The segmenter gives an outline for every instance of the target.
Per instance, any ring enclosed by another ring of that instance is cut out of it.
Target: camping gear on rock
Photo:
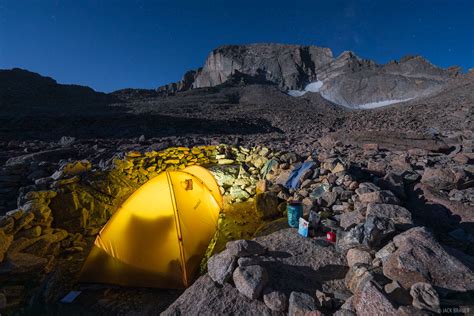
[[[304,219],[305,218],[300,217],[299,219],[299,223],[298,232],[301,236],[306,237],[308,237],[309,229],[309,222]]]
[[[327,241],[332,242],[336,242],[336,233],[332,232],[334,231],[330,231],[326,233],[326,237]]]
[[[286,183],[285,182],[285,187],[289,189],[298,189],[301,184],[300,178],[301,178],[305,171],[312,168],[315,164],[315,162],[309,161],[307,161],[296,167],[292,170]]]
[[[101,230],[82,269],[80,280],[87,282],[116,284],[126,286],[153,287],[175,289],[184,288],[190,285],[197,271],[208,246],[216,231],[218,218],[223,202],[217,183],[208,170],[198,166],[191,166],[179,171],[165,171],[148,181],[130,196]]]
[[[316,230],[318,227],[320,220],[320,216],[317,212],[313,211],[310,211],[308,220],[309,224],[309,227],[314,230]]]
[[[336,221],[332,219],[328,218],[321,220],[321,227],[323,232],[326,232],[331,231],[337,229],[338,225]]]
[[[303,206],[301,202],[294,201],[290,201],[287,206],[288,225],[293,228],[298,228],[299,224],[299,218],[303,216]]]
[[[71,303],[83,292],[81,291],[71,291],[59,301],[61,302],[59,303]]]

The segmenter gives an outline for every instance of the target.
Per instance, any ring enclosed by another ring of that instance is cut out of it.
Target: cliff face
[[[317,79],[317,70],[332,61],[332,53],[329,49],[312,46],[283,45],[277,44],[252,44],[254,45],[232,46],[223,46],[216,49],[210,53],[202,70],[197,73],[193,86],[193,88],[207,87],[221,84],[227,81],[237,71],[244,74],[261,78],[275,83],[281,88],[285,90],[302,88],[308,83]]]
[[[237,77],[244,76],[276,84],[282,91],[297,90],[302,90],[310,83],[318,81],[317,90],[312,89],[308,91],[318,92],[326,99],[336,104],[351,108],[362,107],[368,103],[404,100],[427,96],[442,89],[452,76],[457,75],[459,69],[454,67],[447,69],[442,69],[433,65],[420,56],[409,56],[402,58],[399,62],[393,61],[384,65],[380,65],[370,60],[361,59],[352,52],[344,52],[335,59],[330,49],[313,46],[286,45],[280,44],[252,44],[250,45],[235,45],[221,46],[210,53],[203,68],[196,71],[188,72],[180,82],[170,84],[157,89],[162,93],[173,93],[190,89],[216,86],[228,82],[235,82]],[[298,91],[295,95],[303,95]]]

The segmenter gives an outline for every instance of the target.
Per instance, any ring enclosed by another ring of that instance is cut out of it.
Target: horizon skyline
[[[344,51],[351,51],[361,58],[369,59],[381,64],[410,55],[420,55],[438,67],[460,66],[465,73],[474,66],[474,41],[469,29],[474,29],[473,3],[462,0],[451,1],[437,0],[426,3],[401,0],[389,5],[368,0],[336,0],[333,4],[316,1],[302,1],[299,6],[285,6],[285,1],[262,1],[257,3],[247,0],[234,4],[213,1],[169,3],[162,1],[137,0],[126,3],[87,0],[80,3],[32,0],[21,3],[9,1],[0,4],[0,69],[22,68],[55,79],[58,83],[84,85],[101,92],[110,92],[126,88],[155,89],[160,86],[180,80],[186,71],[202,67],[210,51],[222,45],[237,45],[259,43],[275,43],[325,47],[330,48],[335,58]],[[247,5],[250,11],[240,10]]]
[[[126,89],[133,89],[154,90],[165,85],[177,82],[182,79],[180,78],[175,81],[171,81],[159,86],[149,88],[137,87],[125,87],[118,89],[110,91],[102,91],[96,89],[90,85],[85,84],[79,84],[72,82],[61,82],[54,77],[50,76],[24,68],[18,67],[13,67],[11,68],[0,68],[0,70],[7,70],[20,69],[39,74],[44,77],[48,77],[54,79],[58,84],[65,85],[74,85],[85,86],[91,88],[97,92],[110,93]],[[345,52],[348,51],[343,51],[338,54],[334,54],[331,48],[327,47],[320,46],[314,45],[302,45],[290,43],[282,43],[260,42],[258,43],[230,44],[226,44],[218,46],[211,50],[209,54],[216,49],[223,46],[242,45],[270,44],[285,45],[312,46],[316,46],[322,48],[326,48],[330,49],[333,54],[333,58],[336,59]],[[392,61],[401,62],[399,61],[405,57],[412,56],[420,56],[436,67],[444,69],[455,66],[459,66],[454,64],[446,67],[442,67],[433,63],[428,59],[425,56],[419,55],[406,54],[396,59],[387,60],[387,62],[383,63],[379,63],[375,61],[379,65],[384,65]],[[360,58],[364,60],[374,60],[368,57],[358,55],[356,52],[350,51]],[[468,73],[470,69],[474,69],[474,67],[467,69],[461,68],[461,72],[464,74]],[[197,70],[203,67],[201,67],[186,70],[183,74],[183,76],[186,71]],[[207,58],[203,62],[203,66]]]

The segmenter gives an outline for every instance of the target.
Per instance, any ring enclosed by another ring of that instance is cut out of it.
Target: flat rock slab
[[[344,256],[336,251],[334,245],[327,242],[321,238],[313,239],[300,237],[296,229],[286,228],[275,232],[269,235],[256,238],[255,240],[267,249],[266,255],[257,257],[256,258],[261,266],[265,268],[268,274],[268,288],[284,293],[288,298],[293,291],[314,295],[316,290],[321,290],[326,293],[345,292],[344,278],[347,271],[346,260]],[[235,287],[226,282],[223,286],[218,285],[206,274],[200,278],[182,294],[180,298],[167,309],[163,315],[173,315],[179,313],[183,315],[210,314],[261,315],[269,315],[272,311],[264,304],[263,300],[251,300],[240,293]]]
[[[161,315],[165,316],[168,315],[272,315],[272,311],[261,301],[257,300],[252,300],[240,294],[237,289],[228,283],[226,283],[222,286],[216,286],[207,274],[197,279],[195,283],[190,287],[171,305]]]
[[[266,268],[269,275],[269,286],[277,290],[283,291],[289,296],[292,291],[307,292],[314,293],[317,289],[321,290],[326,285],[330,285],[331,281],[338,280],[342,283],[348,269],[344,254],[336,252],[334,245],[321,238],[314,239],[301,237],[297,232],[297,230],[292,228],[286,228],[278,231],[267,236],[259,237],[255,239],[257,241],[268,250],[268,255],[261,256],[262,260],[261,265]],[[325,288],[325,292],[334,292],[329,289]]]

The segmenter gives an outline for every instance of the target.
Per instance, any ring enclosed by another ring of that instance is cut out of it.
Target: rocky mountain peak
[[[329,48],[310,46],[268,43],[244,45],[223,45],[211,51],[203,67],[195,71],[188,72],[181,81],[158,88],[158,92],[166,94],[192,89],[217,86],[227,82],[237,83],[236,77],[245,78],[247,83],[269,82],[277,85],[282,91],[301,96],[307,92],[319,93],[328,100],[336,104],[351,108],[365,107],[366,104],[387,104],[425,96],[438,91],[446,85],[450,78],[459,74],[459,68],[442,69],[432,64],[420,55],[408,55],[397,61],[392,61],[382,66],[371,60],[359,58],[353,51],[345,51],[335,58]],[[316,83],[317,89],[305,88],[312,83]]]

